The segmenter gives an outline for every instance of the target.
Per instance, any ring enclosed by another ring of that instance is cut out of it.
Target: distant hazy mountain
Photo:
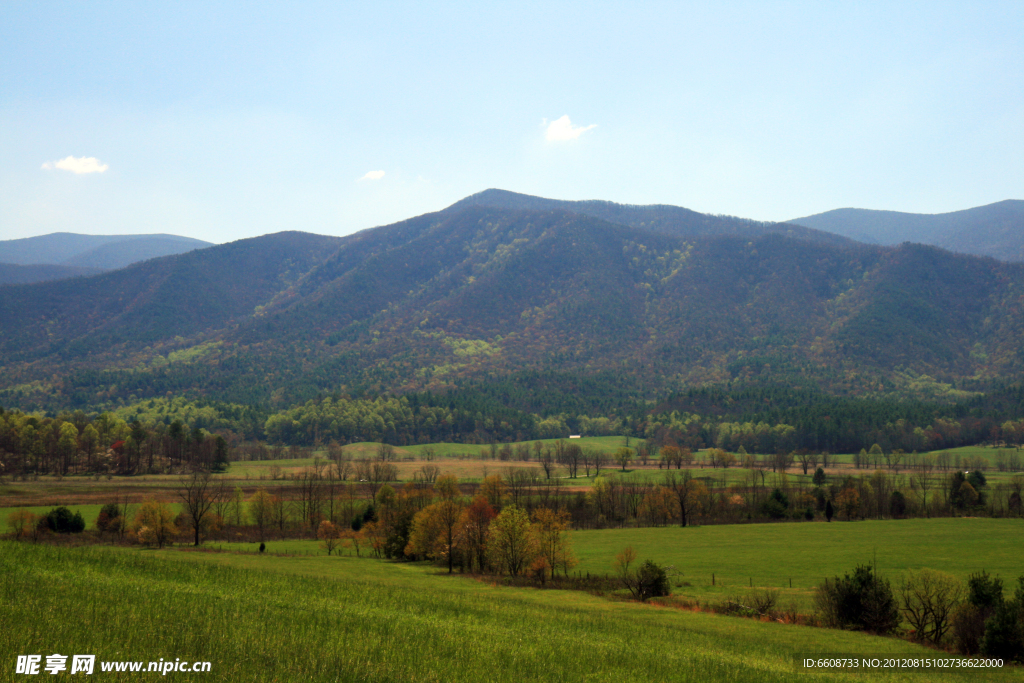
[[[704,214],[673,205],[630,205],[598,200],[574,201],[548,199],[496,189],[488,189],[459,201],[448,208],[448,212],[461,210],[467,206],[481,206],[494,208],[548,211],[557,209],[597,218],[616,224],[684,237],[717,236],[757,237],[768,234],[781,234],[799,239],[834,244],[844,244],[850,241],[834,233],[792,224],[758,221],[730,216]]]
[[[0,287],[0,402],[5,405],[88,406],[104,401],[179,394],[266,405],[285,405],[338,391],[373,394],[421,389],[441,390],[469,381],[487,381],[526,371],[616,375],[653,391],[757,377],[855,394],[900,391],[922,373],[946,382],[979,377],[1024,378],[1024,266],[913,244],[892,247],[744,232],[761,224],[724,218],[718,234],[697,213],[698,234],[680,234],[688,224],[660,219],[684,211],[665,206],[648,212],[656,225],[630,226],[509,193],[488,193],[504,201],[518,198],[542,210],[481,205],[480,195],[445,210],[337,239],[295,232],[270,235],[149,261],[87,279]],[[628,221],[647,210],[584,202]]]
[[[24,284],[97,274],[104,271],[100,269],[74,266],[41,264],[33,265],[20,265],[4,263],[0,263],[0,284]]]
[[[850,208],[840,209],[789,221],[796,224],[830,232],[863,242],[885,245],[913,242],[938,246],[951,251],[997,258],[1008,261],[1024,261],[1024,200],[1007,200],[985,206],[943,214],[918,214]]]
[[[19,265],[64,265],[106,270],[121,268],[135,262],[210,247],[211,243],[186,237],[165,234],[113,235],[86,235],[71,233],[53,233],[37,237],[0,241],[0,262]]]

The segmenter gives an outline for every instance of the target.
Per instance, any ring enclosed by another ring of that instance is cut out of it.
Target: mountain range
[[[35,237],[0,241],[0,284],[18,284],[95,274],[107,270],[119,269],[137,262],[209,247],[211,243],[191,238],[165,234],[107,235],[89,235],[70,233],[53,233]]]
[[[931,244],[951,251],[982,256],[990,256],[1002,260],[1020,262],[1024,261],[1024,200],[1007,200],[1001,202],[960,211],[932,215],[858,209],[840,209],[802,218],[793,219],[790,223],[829,232],[862,242],[885,245],[892,245],[908,242]]]
[[[334,392],[363,395],[421,390],[441,391],[468,383],[558,373],[560,377],[612,377],[642,387],[649,397],[693,385],[769,381],[851,395],[959,396],[990,381],[1024,376],[1024,265],[962,254],[920,244],[871,245],[798,225],[705,215],[670,206],[637,207],[601,202],[559,202],[490,189],[437,212],[340,238],[288,231],[155,259],[89,278],[0,287],[0,404],[24,407],[93,407],[177,393],[276,408]]]

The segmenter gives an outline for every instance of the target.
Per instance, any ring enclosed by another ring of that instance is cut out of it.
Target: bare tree
[[[666,477],[666,485],[676,496],[681,527],[685,527],[692,516],[698,503],[696,487],[696,483],[693,479],[690,470],[684,470],[681,475],[674,472],[669,472]]]
[[[212,486],[211,473],[197,469],[188,474],[181,477],[180,481],[181,489],[177,492],[183,503],[183,511],[188,518],[194,533],[194,546],[200,546],[200,533],[205,519],[216,499],[216,489]]]
[[[394,448],[392,445],[385,443],[379,443],[377,449],[377,454],[378,460],[385,462],[395,460],[395,455]]]

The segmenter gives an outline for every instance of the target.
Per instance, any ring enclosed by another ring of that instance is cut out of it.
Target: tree
[[[919,640],[928,641],[936,645],[940,645],[951,628],[953,614],[966,597],[963,585],[959,579],[948,574],[928,569],[908,573],[900,584],[899,589],[900,609],[914,630],[914,637]]]
[[[462,512],[458,525],[456,546],[460,547],[471,569],[475,561],[478,570],[483,572],[487,565],[487,548],[489,533],[489,528],[497,513],[488,501],[483,495],[478,495],[473,500]]]
[[[491,507],[498,509],[502,508],[505,491],[505,485],[500,475],[489,475],[484,478],[479,489],[479,493],[486,498]]]
[[[492,521],[489,527],[488,547],[494,566],[512,576],[520,575],[536,554],[535,544],[530,531],[530,522],[527,513],[516,505],[509,505]]]
[[[570,518],[568,511],[563,509],[558,511],[547,508],[539,508],[533,512],[534,521],[533,530],[539,555],[544,558],[546,567],[553,578],[555,570],[560,566],[568,576],[568,570],[577,564],[568,533]]]
[[[205,522],[207,515],[214,503],[216,490],[212,486],[210,473],[197,470],[193,470],[191,474],[181,477],[178,495],[182,499],[183,510],[193,530],[194,536],[194,546],[198,547],[200,543],[200,534]]]
[[[120,506],[116,503],[108,503],[103,506],[95,522],[95,527],[101,533],[117,533],[123,523]]]
[[[813,478],[813,482],[815,486],[822,486],[826,483],[827,479],[826,475],[823,468],[819,467],[815,471]]]
[[[852,521],[852,518],[860,512],[860,497],[859,492],[855,489],[850,487],[842,489],[836,497],[836,503],[840,511],[845,514],[848,521]]]
[[[451,499],[446,499],[422,509],[414,515],[405,555],[420,555],[434,559],[447,558],[448,572],[453,573],[455,546],[457,536],[456,529],[462,515],[462,506]]]
[[[834,508],[831,500],[826,501],[825,514],[827,522],[831,522],[831,521],[834,516]]]
[[[446,474],[437,478],[434,488],[439,496],[446,500],[451,500],[460,495],[459,485],[457,477],[451,474]]]
[[[884,634],[896,629],[900,620],[899,610],[889,582],[876,576],[871,566],[863,565],[856,568],[853,574],[828,580],[817,588],[815,603],[827,623],[836,627],[848,627]]]
[[[614,566],[619,579],[630,592],[635,599],[645,602],[652,597],[667,596],[670,592],[666,571],[662,567],[648,559],[634,571],[633,566],[638,556],[632,547],[628,546],[616,556]]]
[[[785,516],[789,506],[789,502],[788,498],[779,488],[775,488],[762,505],[762,513],[774,519],[780,519]]]
[[[136,514],[135,519],[135,527],[139,540],[148,545],[156,544],[160,549],[177,535],[177,528],[174,522],[174,515],[169,506],[164,503],[151,500],[143,503]]]
[[[320,540],[320,547],[328,551],[329,557],[333,552],[333,550],[339,546],[342,538],[341,529],[328,520],[323,520],[319,525],[317,531],[317,536]]]
[[[39,519],[37,515],[28,510],[22,509],[11,512],[7,517],[7,523],[11,533],[17,539],[21,539],[29,536],[39,523]]]
[[[233,521],[236,526],[241,526],[243,522],[243,516],[244,492],[242,488],[238,486],[236,486],[232,493],[230,504],[230,508],[232,513]]]
[[[624,472],[633,458],[633,450],[627,447],[622,447],[617,450],[615,454],[615,462],[620,465],[622,471]]]
[[[265,530],[274,522],[274,517],[275,497],[267,492],[264,488],[258,488],[251,497],[248,503],[248,511],[250,519],[259,532],[260,542],[265,541]]]
[[[226,441],[223,437],[218,435],[215,440],[214,457],[212,465],[212,471],[220,473],[227,471],[230,466],[228,454],[228,445]]]
[[[669,472],[666,476],[666,486],[672,491],[676,498],[677,510],[679,514],[680,526],[685,527],[707,495],[707,490],[703,483],[693,479],[690,470],[686,470],[680,475],[674,472]]]

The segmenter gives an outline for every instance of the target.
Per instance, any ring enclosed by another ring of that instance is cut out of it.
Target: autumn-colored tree
[[[854,488],[850,487],[842,489],[836,497],[836,505],[841,513],[846,515],[847,520],[850,521],[855,515],[859,514],[861,504],[860,499],[860,493]]]
[[[22,539],[31,536],[33,530],[38,525],[39,517],[30,511],[25,509],[19,509],[10,513],[7,517],[7,523],[11,533],[16,539]]]
[[[319,525],[317,531],[317,536],[320,541],[320,548],[327,550],[329,557],[337,547],[341,544],[342,536],[341,529],[337,526],[328,520],[323,520]]]
[[[490,523],[498,514],[483,495],[477,495],[470,504],[462,512],[457,528],[457,537],[456,546],[462,549],[463,556],[471,569],[475,563],[478,570],[482,572],[487,565],[487,545]]]
[[[539,556],[545,560],[544,565],[553,575],[556,569],[561,567],[567,576],[568,571],[578,563],[572,548],[571,541],[568,534],[570,519],[569,511],[563,509],[557,511],[547,508],[539,508],[534,511],[534,523],[532,528]]]
[[[346,530],[342,532],[342,541],[344,546],[353,548],[358,558],[361,556],[361,549],[366,541],[366,537],[362,529],[360,530]]]
[[[110,503],[103,506],[95,521],[94,526],[101,536],[104,533],[117,533],[124,520],[122,520],[120,506],[118,503]]]
[[[501,476],[497,475],[489,475],[483,479],[479,491],[480,495],[484,496],[492,508],[499,509],[502,507],[505,493],[505,486]]]
[[[135,515],[135,527],[137,535],[140,541],[148,545],[156,544],[160,549],[178,534],[178,529],[174,521],[174,515],[170,507],[166,503],[150,500],[143,503]]]
[[[674,515],[675,507],[677,503],[674,493],[667,487],[659,485],[650,490],[644,498],[641,508],[641,515],[647,519],[653,526],[663,526],[669,523]]]
[[[422,509],[413,518],[412,528],[405,554],[424,556],[434,559],[447,558],[449,574],[453,572],[454,558],[454,548],[457,535],[456,527],[462,514],[462,506],[452,499],[446,499]]]
[[[365,524],[361,530],[369,545],[373,552],[375,557],[380,558],[384,556],[387,537],[385,525],[380,521],[372,521]]]
[[[537,554],[528,514],[516,505],[508,505],[489,525],[488,549],[494,567],[513,576],[521,574]]]
[[[259,488],[250,498],[248,502],[248,511],[251,522],[258,529],[260,541],[264,542],[266,529],[272,524],[274,519],[275,497],[267,492],[264,488]]]
[[[445,474],[438,477],[434,485],[434,489],[436,493],[446,500],[451,500],[459,496],[460,492],[457,477],[451,474]]]

